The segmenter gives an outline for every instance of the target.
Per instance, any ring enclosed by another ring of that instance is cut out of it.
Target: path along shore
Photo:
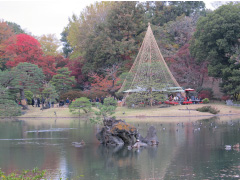
[[[183,120],[194,120],[205,119],[213,117],[218,117],[222,119],[232,117],[240,117],[240,107],[228,106],[224,104],[219,104],[211,103],[209,104],[205,104],[185,105],[181,105],[166,107],[158,106],[142,108],[134,109],[130,109],[126,107],[118,107],[116,111],[115,115],[117,119],[128,119],[129,121],[133,121],[141,119],[141,121],[176,121],[180,119]],[[80,118],[76,114],[74,115],[70,113],[68,108],[66,107],[61,108],[59,107],[47,109],[42,111],[40,108],[29,106],[29,110],[26,110],[22,116],[16,118],[23,119],[33,119],[56,118],[61,118],[65,119],[70,118]],[[215,115],[210,113],[196,111],[196,109],[204,106],[210,106],[220,111],[219,113]],[[81,117],[88,119],[91,115],[82,114]]]

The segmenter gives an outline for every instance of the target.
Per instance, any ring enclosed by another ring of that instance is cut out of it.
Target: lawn
[[[197,108],[207,105],[202,104],[198,104],[196,105],[181,105],[166,107],[159,106],[149,107],[134,109],[130,109],[126,107],[117,107],[116,112],[114,115],[118,118],[129,118],[160,117],[167,117],[171,118],[180,117],[204,117],[213,116],[213,114],[200,112],[196,111]],[[30,106],[29,105],[29,110],[24,111],[24,114],[20,117],[35,118],[42,118],[46,117],[51,118],[55,118],[78,117],[78,115],[70,113],[68,108],[67,107],[61,108],[57,107],[43,110],[43,111],[38,108]],[[223,104],[216,104],[211,103],[213,104],[207,104],[209,107],[209,105],[221,111],[219,113],[218,115],[223,116],[236,115],[240,115],[240,107],[227,106]],[[80,117],[87,117],[87,118],[91,116],[91,114],[87,114],[83,113]]]

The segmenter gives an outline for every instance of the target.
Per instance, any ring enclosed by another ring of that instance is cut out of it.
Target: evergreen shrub
[[[126,99],[126,103],[129,109],[130,108],[141,107],[145,107],[146,105],[150,105],[150,103],[152,99],[152,104],[153,106],[155,102],[161,102],[166,100],[166,97],[162,94],[158,92],[147,93],[143,92],[145,93],[133,93],[129,95]]]
[[[143,103],[144,105],[144,96],[140,93],[133,93],[129,95],[126,99],[126,103],[128,108],[133,108],[139,105],[142,106]]]
[[[203,112],[208,112],[214,114],[216,114],[220,112],[220,111],[215,108],[214,108],[210,106],[204,106],[195,110],[198,110],[196,111]]]
[[[30,104],[31,106],[32,102],[33,94],[31,91],[25,91],[25,96],[27,100],[28,104]]]
[[[109,117],[115,118],[116,117],[112,116],[114,114],[117,107],[117,100],[112,97],[109,97],[104,99],[104,103],[103,104],[99,103],[97,107],[99,109],[95,111],[95,113],[96,117],[90,118],[90,121],[93,123],[101,123],[101,121]]]
[[[208,104],[209,103],[209,99],[207,98],[206,98],[201,101],[205,104]]]
[[[80,116],[82,110],[85,113],[87,113],[91,111],[91,107],[92,107],[91,103],[89,99],[85,97],[80,97],[82,98],[79,98],[72,102],[69,106],[69,111],[74,114],[78,114]]]
[[[21,108],[15,101],[6,99],[2,102],[0,102],[0,116],[10,117],[13,116],[20,116],[21,114]]]

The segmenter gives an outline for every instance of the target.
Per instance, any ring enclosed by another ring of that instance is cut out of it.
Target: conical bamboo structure
[[[156,91],[163,92],[184,92],[172,74],[167,65],[162,55],[155,39],[149,23],[146,34],[137,56],[130,70],[119,91],[120,92],[126,92],[125,96],[130,92]]]

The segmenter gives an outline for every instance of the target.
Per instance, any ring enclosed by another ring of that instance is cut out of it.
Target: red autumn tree
[[[99,75],[98,75],[95,73],[90,74],[90,77],[94,79],[92,83],[91,84],[91,91],[95,92],[99,94],[102,92],[108,93],[109,94],[113,96],[115,96],[115,94],[119,89],[122,86],[119,84],[117,84],[117,81],[121,80],[117,77],[117,72],[118,66],[113,66],[113,67],[105,69],[106,74],[105,76]]]
[[[83,74],[82,71],[83,64],[82,57],[79,57],[79,58],[71,60],[69,60],[67,65],[66,65],[69,69],[71,72],[70,76],[74,76],[78,84],[82,85],[83,84],[85,79]]]
[[[47,56],[43,56],[41,61],[39,61],[38,66],[42,68],[43,70],[44,75],[45,74],[47,82],[48,81],[50,81],[55,74],[56,76],[56,67],[55,62],[56,60],[54,56],[49,56],[49,55]]]
[[[38,67],[43,69],[44,74],[45,74],[48,81],[52,78],[52,76],[56,74],[55,61],[56,61],[55,57],[51,56],[44,56],[41,47],[40,43],[33,37],[29,35],[25,34],[19,34],[17,35],[12,37],[8,39],[5,43],[4,54],[4,58],[8,59],[7,64],[6,62],[7,67],[11,68],[17,66],[19,63],[26,62],[33,64],[38,65]]]
[[[186,44],[182,47],[181,47],[175,56],[170,58],[166,58],[167,61],[170,65],[171,72],[173,72],[173,74],[177,81],[183,86],[189,86],[193,88],[197,88],[202,86],[205,79],[208,78],[207,74],[207,64],[205,63],[197,63],[195,59],[191,57],[189,49],[189,44]]]
[[[5,64],[9,67],[14,67],[18,65],[18,64],[22,62],[26,62],[38,65],[39,61],[42,61],[42,56],[43,54],[40,43],[34,38],[32,36],[25,34],[18,34],[15,39],[15,37],[10,38],[7,43],[9,43],[8,44],[5,49],[5,57],[9,57],[9,61]]]
[[[68,67],[67,66],[70,60],[68,59],[70,58],[65,58],[61,55],[59,55],[55,56],[55,58],[56,62],[55,60],[56,66],[56,68],[59,69],[64,67]]]

